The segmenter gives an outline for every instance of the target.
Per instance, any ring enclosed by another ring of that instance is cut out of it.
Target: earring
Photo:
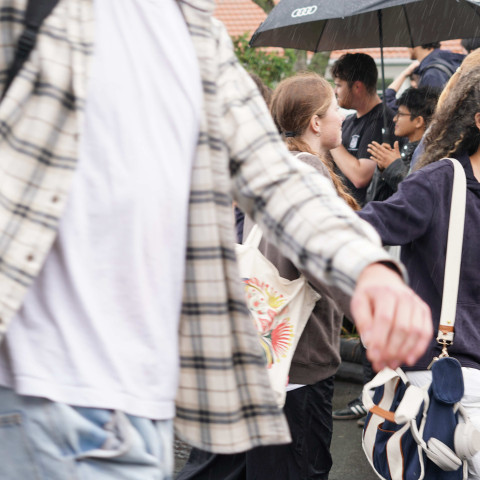
[[[321,132],[316,132],[315,135],[319,137],[321,136]]]

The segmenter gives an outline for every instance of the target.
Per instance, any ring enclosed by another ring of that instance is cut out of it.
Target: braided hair
[[[333,160],[330,154],[322,155],[313,151],[309,145],[302,139],[302,135],[307,131],[311,118],[316,115],[322,118],[326,115],[333,99],[333,91],[329,83],[322,77],[315,73],[310,72],[295,75],[284,80],[275,88],[271,103],[271,113],[277,128],[281,132],[290,151],[306,152],[319,157],[328,170],[338,195],[354,210],[360,209],[357,202],[347,191],[340,178],[335,173],[333,169]]]

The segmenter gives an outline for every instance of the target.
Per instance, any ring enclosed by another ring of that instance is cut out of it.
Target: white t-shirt
[[[178,375],[178,326],[183,286],[190,177],[198,134],[201,105],[201,83],[196,56],[185,22],[175,0],[103,0],[94,2],[96,21],[95,50],[87,98],[85,122],[81,137],[78,168],[57,239],[38,278],[28,293],[23,307],[12,323],[0,351],[0,384],[13,388],[20,394],[39,396],[73,405],[121,410],[130,414],[155,419],[173,418]]]

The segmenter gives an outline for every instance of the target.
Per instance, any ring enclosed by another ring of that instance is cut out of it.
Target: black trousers
[[[196,449],[192,449],[189,459],[176,480],[327,480],[332,464],[330,449],[333,425],[332,418],[333,376],[312,385],[308,385],[287,393],[284,410],[292,436],[292,444],[285,445],[258,447],[245,453],[226,455],[213,454]]]

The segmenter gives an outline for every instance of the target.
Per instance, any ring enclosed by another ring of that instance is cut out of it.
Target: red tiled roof
[[[265,19],[267,15],[262,8],[261,8],[251,0],[216,0],[216,6],[215,17],[222,21],[225,25],[230,36],[237,36],[246,33],[252,34]]]
[[[337,50],[332,52],[330,58],[335,59],[339,58],[343,54],[348,52],[359,53],[365,53],[372,56],[374,58],[380,58],[380,48],[369,48],[367,49],[359,49]],[[385,47],[384,50],[384,58],[388,59],[397,58],[409,58],[408,49],[403,47]]]
[[[401,58],[402,59],[409,59],[409,53],[407,48],[401,47],[385,47],[384,50],[384,58],[387,59]],[[358,52],[365,53],[370,55],[374,58],[379,59],[380,57],[380,51],[379,47],[374,49],[360,49],[338,50],[332,52],[330,58],[333,59],[337,59],[343,54],[347,52]],[[450,50],[456,53],[462,53],[461,47],[460,40],[449,40],[441,42],[441,48]]]
[[[442,46],[442,48],[448,49],[455,53],[464,53],[464,52],[461,45],[461,40],[449,40],[441,42]]]

